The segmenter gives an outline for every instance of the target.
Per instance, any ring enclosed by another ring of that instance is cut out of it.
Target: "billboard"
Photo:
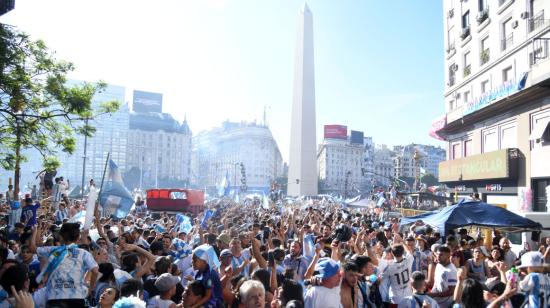
[[[343,139],[347,139],[347,126],[339,125],[325,125],[324,128],[324,138]]]
[[[364,143],[364,133],[360,131],[355,131],[351,130],[350,133],[350,143],[353,144],[358,144],[363,145]]]
[[[162,94],[158,93],[149,92],[134,90],[133,95],[133,111],[140,112],[155,112],[162,113]]]

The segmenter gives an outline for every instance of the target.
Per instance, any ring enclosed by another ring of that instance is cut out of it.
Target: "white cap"
[[[543,265],[543,256],[540,252],[536,251],[532,251],[525,253],[521,258],[521,265],[517,267],[519,268],[530,267],[538,267]]]

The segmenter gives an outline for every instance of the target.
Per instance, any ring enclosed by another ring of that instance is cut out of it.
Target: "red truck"
[[[184,189],[150,189],[146,191],[146,205],[148,210],[154,212],[170,212],[175,213],[190,212],[196,215],[204,210],[204,192],[200,190]]]

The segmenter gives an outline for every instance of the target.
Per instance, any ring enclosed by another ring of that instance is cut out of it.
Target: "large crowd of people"
[[[0,307],[102,307],[157,307],[161,308],[190,307],[343,307],[348,308],[401,307],[550,307],[550,281],[546,265],[550,258],[550,239],[544,238],[534,247],[527,245],[517,256],[511,249],[509,240],[495,230],[490,239],[483,238],[476,229],[460,229],[443,235],[420,221],[411,226],[400,226],[399,218],[381,219],[380,210],[375,206],[354,211],[329,200],[303,200],[291,202],[272,202],[268,205],[258,202],[236,203],[228,199],[206,204],[203,213],[150,213],[140,201],[130,214],[122,219],[101,216],[99,208],[95,210],[93,228],[85,229],[75,219],[83,209],[84,200],[69,200],[65,188],[56,180],[51,192],[41,199],[38,193],[25,194],[21,199],[14,196],[12,187],[3,195],[0,220]],[[190,225],[183,225],[181,217],[188,217]]]

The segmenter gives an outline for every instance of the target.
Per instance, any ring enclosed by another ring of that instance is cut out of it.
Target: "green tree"
[[[421,178],[421,182],[427,185],[428,186],[434,186],[438,184],[438,179],[433,175],[428,173],[428,174],[423,175]]]
[[[73,63],[57,60],[42,40],[33,41],[27,35],[11,26],[0,24],[0,164],[5,170],[14,170],[14,190],[16,195],[19,191],[20,165],[27,159],[21,152],[26,149],[35,149],[42,155],[44,168],[48,170],[55,170],[60,164],[55,154],[60,150],[71,154],[76,148],[75,132],[91,137],[96,130],[85,121],[95,116],[92,106],[92,97],[105,89],[106,84],[102,82],[94,84],[87,83],[71,86],[67,85],[67,74],[74,69]],[[110,101],[101,104],[99,113],[108,113],[116,111],[120,107],[120,102]]]

